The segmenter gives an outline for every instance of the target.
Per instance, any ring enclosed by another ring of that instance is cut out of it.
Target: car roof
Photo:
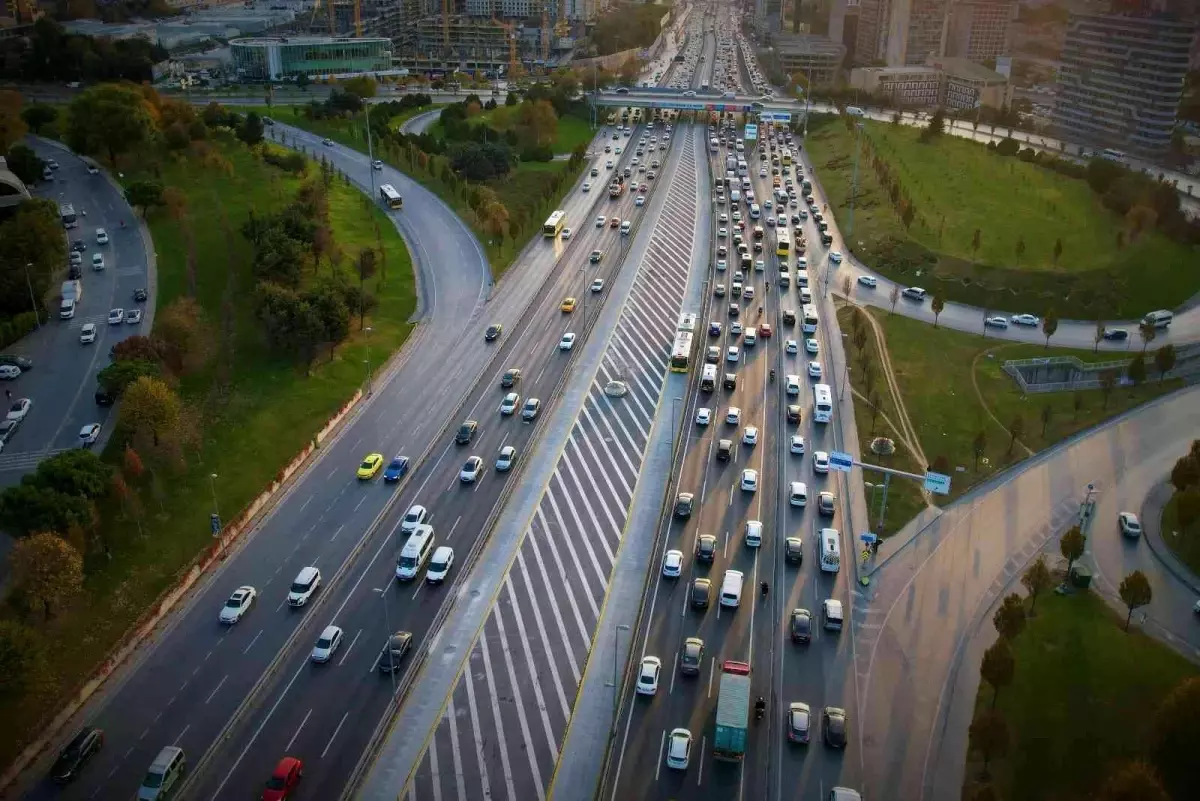
[[[329,638],[333,637],[336,633],[340,631],[340,628],[332,624],[325,627],[322,632],[321,637],[324,638]]]
[[[312,580],[319,572],[317,568],[313,566],[306,566],[299,572],[296,578],[296,581],[304,583]]]

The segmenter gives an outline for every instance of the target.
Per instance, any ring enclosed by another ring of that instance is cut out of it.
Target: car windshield
[[[360,466],[363,468],[370,468],[373,463],[371,459],[365,459]]]
[[[417,563],[415,557],[405,556],[401,556],[398,562],[398,565],[403,568],[411,568],[415,567]]]
[[[437,572],[445,571],[447,568],[447,562],[443,561],[433,560],[431,563],[430,568],[432,571]]]
[[[411,510],[405,515],[405,522],[415,522],[420,519],[420,512]]]
[[[150,788],[158,788],[162,785],[163,777],[164,775],[152,772],[148,772],[142,784],[143,787]]]
[[[228,599],[225,606],[228,608],[240,608],[242,601],[241,596],[235,596]]]
[[[266,785],[266,789],[271,790],[282,790],[286,788],[286,782],[284,777],[279,775],[273,775],[268,781]]]
[[[309,588],[309,584],[298,582],[294,582],[291,586],[291,592],[301,594],[307,592]]]
[[[17,402],[11,407],[11,411],[19,411],[23,408],[23,404],[21,402]]]
[[[332,642],[332,638],[322,636],[317,642],[317,648],[322,649],[328,649]]]

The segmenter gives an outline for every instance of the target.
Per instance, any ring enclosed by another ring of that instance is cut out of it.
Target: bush
[[[0,349],[16,342],[34,330],[38,326],[35,315],[32,311],[22,313],[0,323]]]
[[[522,149],[520,155],[520,160],[526,162],[549,162],[553,160],[554,154],[552,148],[547,145],[533,146],[528,146]]]

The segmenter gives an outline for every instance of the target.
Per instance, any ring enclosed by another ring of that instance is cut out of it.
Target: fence
[[[1003,370],[1011,376],[1025,394],[1097,389],[1102,388],[1102,376],[1106,371],[1115,370],[1119,376],[1117,385],[1124,386],[1132,385],[1126,374],[1131,358],[1101,362],[1088,363],[1072,356],[1061,356],[1007,361],[1003,365]],[[1190,382],[1200,379],[1200,345],[1188,345],[1177,349],[1175,367],[1165,373],[1164,378],[1178,378]],[[1151,361],[1147,366],[1151,373],[1156,372]]]

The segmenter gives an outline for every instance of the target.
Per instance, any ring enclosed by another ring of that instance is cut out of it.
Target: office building
[[[1009,53],[1011,48],[1011,31],[1018,7],[1015,0],[956,0],[950,8],[945,46],[945,56],[960,57],[976,63],[991,61]]]
[[[1052,115],[1056,130],[1065,139],[1099,148],[1114,148],[1149,158],[1163,155],[1170,146],[1197,24],[1150,16],[1071,14],[1063,47],[1057,87],[1057,103]]]
[[[1012,88],[1006,77],[982,66],[960,58],[930,57],[926,65],[856,68],[851,71],[850,85],[869,94],[886,97],[894,104],[918,108],[943,108],[956,111],[973,109],[980,105],[996,109],[1011,102]]]
[[[890,67],[923,65],[928,57],[944,55],[946,28],[950,0],[860,0],[855,34],[854,63],[865,65],[885,64]]]
[[[392,69],[392,41],[385,38],[269,37],[236,39],[229,41],[233,70],[243,80],[257,81],[293,79],[303,74],[309,77],[383,71]]]
[[[846,47],[826,37],[810,34],[778,34],[771,39],[781,68],[785,74],[798,73],[811,80],[813,86],[820,87],[831,86],[835,82],[845,56]]]

